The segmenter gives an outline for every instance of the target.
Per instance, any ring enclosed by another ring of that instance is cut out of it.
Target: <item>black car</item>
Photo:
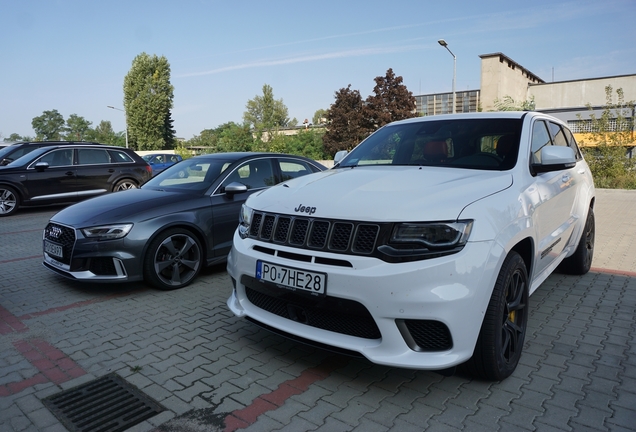
[[[101,194],[139,187],[150,178],[152,172],[150,166],[131,149],[95,144],[78,143],[70,145],[64,144],[36,148],[5,166],[0,167],[0,216],[8,216],[14,214],[20,206],[32,206],[65,203],[71,203]]]
[[[139,189],[94,198],[71,206],[54,215],[45,229],[43,245],[45,267],[69,278],[94,282],[144,281],[158,288],[166,290],[180,288],[190,283],[204,266],[224,262],[231,248],[233,235],[237,227],[241,205],[251,194],[295,177],[327,169],[313,160],[298,156],[269,153],[218,153],[199,156],[179,162],[153,177]]]
[[[70,145],[83,144],[100,145],[99,143],[89,142],[58,141],[30,141],[28,142],[18,142],[9,144],[0,148],[0,166],[5,166],[17,159],[38,148],[50,146]]]

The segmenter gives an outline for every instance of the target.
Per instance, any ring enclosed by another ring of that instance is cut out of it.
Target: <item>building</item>
[[[590,129],[590,106],[595,115],[600,115],[606,104],[606,87],[611,86],[614,90],[622,88],[625,101],[636,101],[636,74],[556,82],[547,82],[502,53],[481,54],[481,70],[480,89],[456,92],[456,112],[495,111],[495,101],[511,98],[517,102],[534,101],[535,110],[547,113],[566,122],[578,138]],[[423,115],[447,114],[452,112],[452,92],[416,96],[417,111]],[[629,118],[633,126],[634,112],[633,106]]]

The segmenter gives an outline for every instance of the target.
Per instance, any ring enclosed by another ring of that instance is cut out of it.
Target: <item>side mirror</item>
[[[576,161],[575,154],[572,148],[564,146],[546,146],[541,151],[541,163],[531,165],[533,174],[556,171],[572,168],[576,165]]]
[[[48,162],[37,162],[34,166],[35,169],[39,171],[42,171],[50,167]]]
[[[229,184],[224,188],[224,192],[229,195],[232,195],[245,192],[248,190],[247,186],[241,183],[237,182],[233,182]]]
[[[341,162],[344,158],[348,153],[349,152],[345,150],[341,150],[336,153],[334,157],[334,165],[336,165]]]

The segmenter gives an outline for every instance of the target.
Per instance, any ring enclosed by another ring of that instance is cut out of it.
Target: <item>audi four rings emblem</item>
[[[58,227],[51,227],[49,230],[49,236],[53,238],[59,238],[62,234],[62,230]]]

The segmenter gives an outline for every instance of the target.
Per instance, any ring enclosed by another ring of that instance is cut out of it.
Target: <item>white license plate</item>
[[[57,256],[55,257],[63,258],[63,250],[62,246],[46,241],[44,243],[44,251],[50,255]]]
[[[258,260],[256,266],[256,279],[271,283],[291,289],[304,291],[309,293],[322,294],[326,294],[326,273],[320,273],[268,263]]]

